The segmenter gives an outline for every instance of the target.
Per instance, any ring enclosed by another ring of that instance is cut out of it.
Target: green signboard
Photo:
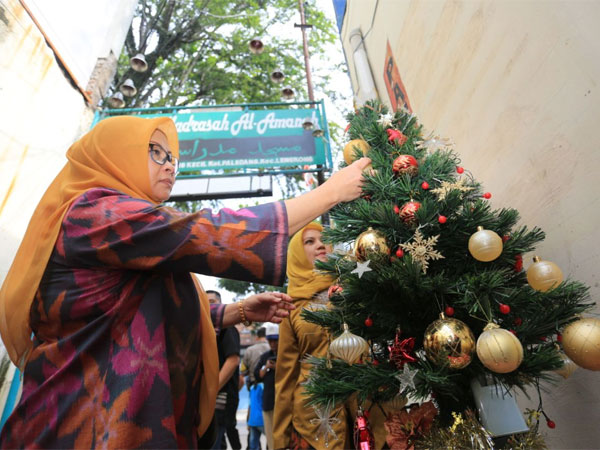
[[[325,164],[325,144],[322,138],[313,137],[311,130],[305,130],[302,125],[308,117],[315,124],[320,124],[320,115],[317,109],[288,109],[225,111],[203,111],[169,114],[176,124],[180,142],[180,169],[182,173],[207,169],[257,168]]]

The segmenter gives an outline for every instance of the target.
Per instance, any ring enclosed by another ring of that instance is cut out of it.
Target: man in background
[[[235,327],[222,328],[217,338],[219,362],[219,392],[217,396],[215,415],[217,430],[217,438],[212,449],[219,450],[227,449],[225,438],[226,433],[233,450],[241,450],[241,444],[238,431],[236,427],[237,423],[236,414],[239,401],[239,387],[240,337],[238,331]],[[206,292],[210,304],[221,304],[221,294],[217,291],[210,290]]]
[[[262,403],[263,387],[260,383],[257,383],[254,374],[257,365],[262,354],[270,350],[266,337],[266,327],[260,327],[257,332],[257,339],[255,343],[247,348],[242,359],[242,375],[246,376],[246,382],[250,396],[250,401],[247,421],[248,427],[248,450],[260,450],[260,437],[263,431]]]
[[[273,435],[273,415],[275,395],[275,372],[278,342],[279,338],[279,329],[278,325],[268,323],[267,327],[266,336],[270,349],[261,355],[254,373],[257,382],[263,382],[264,386],[263,395],[263,411],[264,431],[267,439],[267,443],[269,450],[274,450]]]

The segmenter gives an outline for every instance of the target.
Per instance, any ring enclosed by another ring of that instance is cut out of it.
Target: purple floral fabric
[[[23,392],[19,403],[0,434],[0,444],[5,448],[135,448],[197,447],[198,403],[202,364],[199,354],[202,331],[200,327],[200,304],[190,272],[277,285],[282,285],[285,274],[285,250],[287,246],[287,216],[282,201],[237,211],[223,210],[218,213],[207,210],[189,214],[134,198],[110,189],[92,189],[76,200],[65,217],[53,252],[31,308],[30,319],[34,335],[34,348],[24,372]],[[211,316],[216,329],[221,327],[224,305],[212,305]]]

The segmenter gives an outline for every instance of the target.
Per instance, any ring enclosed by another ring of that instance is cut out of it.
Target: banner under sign
[[[302,125],[309,117],[314,124],[322,126],[317,109],[277,109],[273,110],[213,111],[202,111],[169,115],[175,121],[180,141],[180,173],[189,172],[201,169],[248,168],[325,164],[325,147],[323,139],[313,137],[311,131],[304,129]]]

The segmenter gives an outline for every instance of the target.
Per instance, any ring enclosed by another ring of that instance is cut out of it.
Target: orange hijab
[[[319,224],[315,222],[311,222],[296,233],[290,240],[288,248],[287,261],[287,268],[288,286],[287,293],[294,299],[310,299],[315,294],[322,291],[330,286],[333,282],[333,278],[327,275],[320,274],[315,271],[313,266],[307,259],[303,244],[303,235],[305,230],[312,229],[322,231],[323,227]]]
[[[158,204],[156,200],[152,198],[148,167],[148,145],[154,130],[161,130],[166,136],[173,156],[179,157],[179,145],[177,131],[172,120],[168,116],[148,119],[134,116],[117,116],[100,121],[96,126],[69,148],[66,155],[68,161],[46,191],[33,214],[23,239],[0,291],[0,334],[11,360],[23,370],[32,347],[29,314],[31,305],[50,256],[55,245],[63,218],[73,201],[89,189],[101,187],[112,188],[128,195]],[[207,385],[213,386],[215,398],[218,385],[218,369],[217,379],[211,380],[214,374],[206,369],[218,364],[216,345],[207,301],[203,301],[200,293],[203,329],[202,352],[206,381],[201,389],[208,389]],[[214,409],[214,400],[201,406],[203,411],[208,408]],[[212,418],[212,414],[206,413],[201,415],[202,423]]]

